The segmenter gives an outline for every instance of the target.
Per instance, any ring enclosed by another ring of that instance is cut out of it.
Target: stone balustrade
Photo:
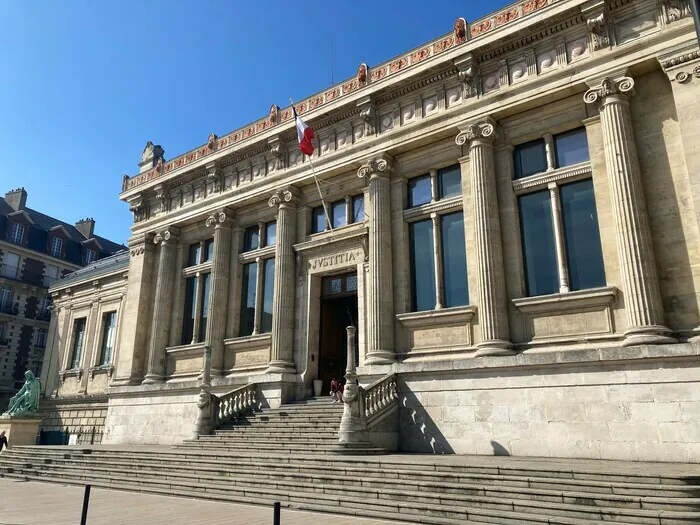
[[[362,391],[364,412],[364,415],[368,420],[380,417],[382,413],[391,409],[398,399],[397,378],[397,374],[393,373],[381,378]]]
[[[217,426],[233,419],[247,410],[255,406],[256,400],[256,384],[252,383],[218,396],[212,396],[215,398],[217,407],[216,412],[216,422]]]

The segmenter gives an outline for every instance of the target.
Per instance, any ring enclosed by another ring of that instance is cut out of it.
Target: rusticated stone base
[[[10,447],[19,446],[36,445],[41,418],[39,417],[28,417],[0,416],[0,432],[5,431],[8,442]]]

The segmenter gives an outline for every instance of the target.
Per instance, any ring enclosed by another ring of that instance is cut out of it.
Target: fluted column
[[[208,228],[214,227],[214,234],[213,238],[214,246],[208,309],[208,318],[205,339],[205,344],[211,347],[211,366],[213,375],[222,375],[224,366],[224,346],[223,342],[225,333],[228,298],[231,242],[232,218],[232,212],[228,210],[220,210],[209,216],[205,223]]]
[[[365,364],[390,364],[395,361],[394,338],[394,315],[392,257],[390,175],[392,167],[392,160],[390,156],[383,154],[364,163],[357,172],[359,177],[369,177],[369,268],[367,330],[367,351]]]
[[[295,262],[294,245],[296,230],[296,192],[291,188],[286,188],[276,192],[269,200],[269,206],[278,208],[277,219],[277,235],[275,251],[275,268],[272,325],[271,360],[268,366],[267,373],[295,373],[293,342],[295,314],[294,309]],[[258,280],[264,278],[259,266]]]
[[[502,250],[493,147],[496,125],[492,119],[487,118],[477,122],[471,123],[460,129],[455,142],[460,146],[469,145],[469,176],[472,186],[474,228],[476,235],[476,249],[478,292],[478,316],[482,342],[478,343],[476,356],[511,355],[513,351],[509,336],[509,328],[505,279]]]
[[[163,381],[166,373],[166,347],[169,340],[170,320],[174,287],[176,282],[175,270],[177,237],[175,230],[171,228],[155,235],[153,240],[156,245],[160,245],[160,249],[156,282],[156,288],[152,313],[152,320],[147,367],[147,373],[143,382],[145,384]]]
[[[625,335],[624,345],[655,344],[675,342],[670,331],[664,324],[664,314],[643,189],[628,99],[633,93],[634,82],[632,78],[622,76],[615,79],[605,78],[599,83],[595,82],[593,86],[584,96],[584,102],[599,105],[603,135],[605,156],[612,201],[625,306],[629,325]]]

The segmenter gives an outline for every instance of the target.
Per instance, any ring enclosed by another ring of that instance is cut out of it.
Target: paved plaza
[[[273,524],[273,508],[152,495],[102,489],[92,489],[87,525],[133,525],[146,523],[150,525],[252,525]],[[80,521],[84,491],[83,487],[0,479],[0,525],[34,525],[40,522],[55,525],[77,525]],[[281,525],[311,525],[331,522],[335,525],[370,525],[396,524],[400,522],[372,520],[343,515],[332,516],[316,513],[293,511],[281,509]]]

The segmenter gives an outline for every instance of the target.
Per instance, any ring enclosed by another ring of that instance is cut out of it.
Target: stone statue
[[[41,388],[40,382],[31,371],[25,371],[25,377],[26,381],[18,393],[10,399],[8,410],[2,415],[7,416],[34,416],[38,410]]]

